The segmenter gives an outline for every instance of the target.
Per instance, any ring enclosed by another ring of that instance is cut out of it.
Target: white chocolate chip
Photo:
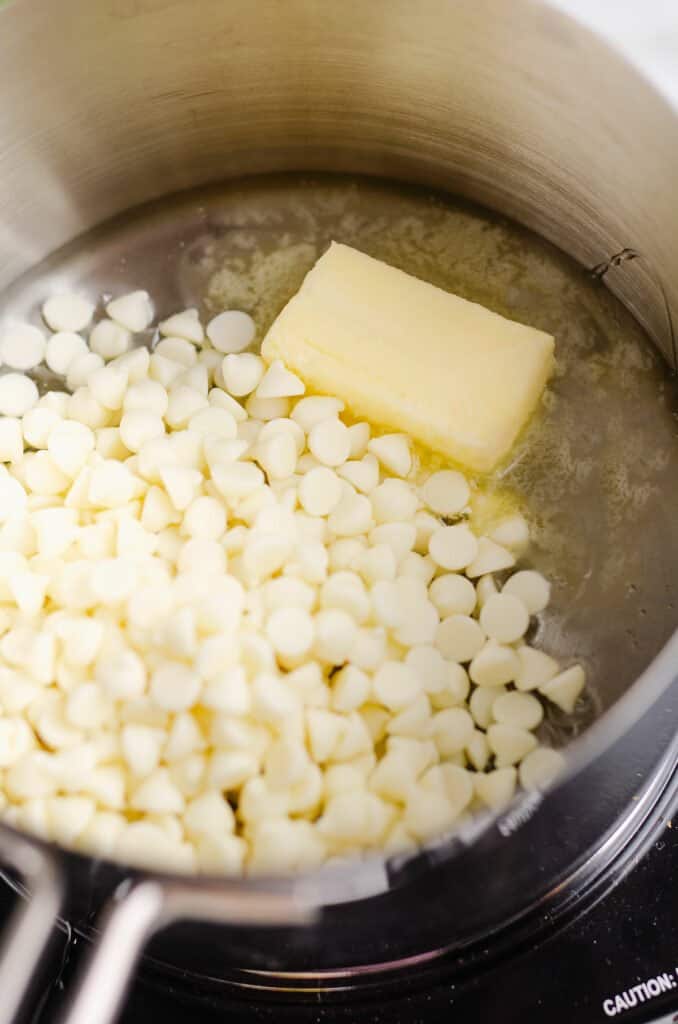
[[[153,307],[148,293],[142,290],[138,290],[119,297],[109,302],[106,307],[106,312],[111,319],[134,333],[141,332],[149,326],[153,318]]]
[[[387,544],[391,549],[398,565],[413,548],[416,538],[416,529],[412,523],[404,522],[388,522],[382,523],[371,531],[369,537],[370,543],[374,545]]]
[[[337,467],[347,461],[350,453],[350,439],[347,427],[336,417],[331,417],[315,424],[309,432],[308,439],[309,450],[324,466]]]
[[[357,626],[353,617],[340,609],[328,609],[319,612],[315,619],[315,637],[313,647],[314,654],[320,661],[335,665],[342,665],[350,655],[357,630]]]
[[[470,581],[463,576],[457,574],[445,573],[432,581],[429,588],[429,594],[430,598],[443,618],[453,614],[471,615],[476,605],[476,592]]]
[[[421,683],[417,676],[407,665],[393,661],[386,661],[377,671],[374,677],[373,684],[374,695],[378,702],[391,710],[398,710],[411,704],[422,691]]]
[[[310,515],[325,516],[332,512],[338,504],[342,496],[343,489],[341,481],[333,470],[324,466],[320,466],[311,470],[303,476],[299,486],[299,499],[302,506]]]
[[[543,747],[537,747],[523,758],[519,768],[519,781],[525,790],[538,790],[547,788],[562,771],[565,765],[565,759],[559,751]]]
[[[461,663],[470,661],[479,653],[485,642],[485,634],[478,622],[469,616],[455,614],[444,618],[436,630],[435,645],[445,658]]]
[[[297,661],[307,655],[313,645],[314,639],[314,625],[310,614],[302,608],[288,607],[290,608],[279,608],[271,612],[266,622],[265,633],[275,652],[284,662]]]
[[[515,791],[517,775],[515,768],[511,766],[498,768],[485,774],[479,773],[475,779],[475,789],[479,798],[486,806],[495,811],[500,810],[510,803]]]
[[[411,449],[409,439],[403,434],[387,434],[377,438],[373,438],[367,445],[368,451],[374,455],[388,472],[400,477],[406,477],[410,472],[412,465]]]
[[[138,409],[134,409],[124,413],[120,421],[119,433],[121,441],[130,452],[139,452],[143,445],[155,438],[162,437],[165,433],[165,425],[161,417],[155,413]]]
[[[350,453],[351,459],[359,459],[365,456],[371,435],[370,425],[365,422],[361,422],[353,424],[349,427],[350,443]]]
[[[107,508],[115,508],[123,505],[130,501],[134,492],[134,480],[127,466],[114,460],[105,459],[95,466],[91,473],[88,491],[88,499],[93,506]]]
[[[520,663],[515,651],[510,647],[501,645],[490,639],[474,657],[469,667],[469,673],[471,680],[479,687],[496,687],[514,681],[519,671]]]
[[[110,421],[110,412],[101,405],[86,386],[81,386],[68,399],[67,413],[69,418],[78,421],[94,430],[106,426]]]
[[[157,343],[154,352],[154,357],[176,364],[187,369],[194,367],[197,363],[198,357],[195,347],[186,339],[178,337],[166,337]],[[175,367],[174,377],[178,378],[184,371]],[[160,364],[161,369],[164,364]]]
[[[438,750],[442,756],[450,756],[463,750],[471,739],[474,731],[474,722],[472,716],[466,709],[459,707],[452,707],[437,712],[433,719],[432,731]]]
[[[481,610],[489,598],[493,595],[498,593],[498,589],[496,584],[492,575],[484,575],[477,580],[476,587],[477,608]]]
[[[524,570],[514,574],[507,580],[502,589],[502,593],[516,596],[523,604],[530,615],[539,614],[547,605],[550,598],[550,582],[540,573],[528,570]]]
[[[527,547],[529,542],[529,527],[523,516],[518,513],[508,517],[497,524],[490,535],[491,539],[503,547],[507,548],[517,556],[521,555]]]
[[[364,495],[357,494],[347,487],[344,492],[339,502],[328,515],[328,528],[334,536],[348,537],[363,534],[371,528],[373,522],[372,515],[372,507],[368,498]]]
[[[338,468],[339,475],[351,484],[359,491],[368,495],[375,490],[379,483],[379,467],[377,459],[373,454],[368,454],[358,461],[350,460]]]
[[[177,662],[165,661],[156,668],[151,677],[150,684],[150,691],[153,699],[159,707],[169,711],[183,711],[193,706],[198,698],[201,686],[200,679],[196,672],[188,667]]]
[[[114,364],[120,369],[127,373],[130,384],[138,383],[149,375],[150,361],[150,354],[148,349],[144,346],[135,348],[128,352],[118,357],[114,360]]]
[[[222,368],[222,373],[226,389],[232,395],[236,397],[243,397],[249,395],[256,390],[264,374],[265,365],[260,356],[250,353],[230,354],[224,357]]]
[[[47,446],[50,455],[57,467],[69,477],[74,478],[86,463],[95,446],[95,437],[93,432],[88,426],[76,421],[62,420],[50,431]]]
[[[542,651],[523,645],[517,651],[520,663],[520,667],[515,679],[516,687],[523,692],[539,688],[557,675],[559,667],[557,661]]]
[[[287,480],[293,475],[297,464],[297,449],[294,438],[290,434],[281,433],[275,436],[269,436],[263,440],[259,438],[256,447],[256,457],[257,461],[268,477],[269,481]]]
[[[474,561],[478,552],[478,540],[467,525],[463,524],[444,526],[435,531],[432,535],[429,542],[429,553],[438,566],[444,569],[455,572],[464,569]]]
[[[492,707],[492,713],[496,722],[508,724],[529,730],[535,730],[541,722],[543,717],[543,709],[539,700],[531,694],[511,691],[497,698]]]
[[[235,310],[227,310],[217,315],[207,324],[206,333],[211,343],[217,351],[225,353],[240,353],[250,345],[254,339],[256,331],[256,327],[252,318],[246,313]]]
[[[345,407],[343,402],[336,398],[321,396],[313,396],[300,399],[295,405],[290,417],[308,434],[314,426],[326,420],[338,417]]]
[[[510,568],[515,564],[515,557],[511,552],[485,537],[480,537],[478,541],[478,546],[475,558],[465,569],[466,575],[472,579]]]
[[[122,355],[128,351],[131,345],[132,338],[131,331],[121,324],[106,318],[100,321],[91,329],[89,337],[89,348],[104,360],[111,360]],[[68,372],[64,370],[59,372]]]
[[[45,362],[51,371],[62,376],[67,375],[73,362],[77,358],[88,354],[87,342],[78,334],[73,332],[59,332],[52,335],[46,343]]]
[[[415,493],[405,481],[394,479],[387,479],[377,487],[370,495],[374,517],[377,523],[406,523],[412,535],[412,543],[408,546],[413,548],[416,537],[416,528],[409,522],[415,515],[418,505],[418,499]]]
[[[94,310],[94,305],[82,296],[74,293],[63,293],[54,295],[45,302],[42,308],[42,314],[45,321],[52,330],[78,332],[85,328],[90,323]]]
[[[579,665],[574,665],[555,676],[547,682],[540,685],[538,690],[553,703],[570,715],[574,710],[577,700],[585,685],[585,674],[583,668]]]
[[[477,772],[484,772],[490,757],[489,746],[485,735],[480,729],[474,729],[474,732],[466,744],[465,751],[469,762],[475,768]]]
[[[470,489],[466,479],[460,472],[449,470],[444,470],[432,474],[424,484],[421,490],[422,497],[426,505],[437,515],[447,517],[453,517],[463,511],[468,504],[470,496]]]
[[[506,723],[492,723],[487,730],[487,737],[489,746],[495,756],[495,763],[498,768],[516,764],[537,746],[537,741],[531,732],[518,726]]]
[[[305,391],[305,386],[300,378],[287,369],[280,360],[274,360],[265,372],[256,389],[256,397],[261,398],[285,398],[303,395]]]
[[[17,462],[23,456],[24,450],[24,438],[21,421],[17,418],[11,417],[3,417],[0,421],[0,462]]]
[[[42,331],[38,328],[29,324],[11,324],[0,329],[0,362],[15,370],[24,371],[32,369],[39,365],[45,356],[46,348],[46,342]]]
[[[87,351],[86,353],[78,355],[69,363],[66,378],[66,384],[69,391],[74,392],[78,389],[86,385],[92,373],[103,367],[104,363],[102,357],[93,352]]]
[[[487,635],[500,643],[512,643],[518,640],[527,630],[529,623],[529,614],[523,603],[513,595],[502,593],[490,596],[481,609],[480,618],[480,624]]]
[[[0,376],[0,414],[8,416],[21,417],[34,407],[38,400],[38,391],[34,382],[25,375],[18,373],[10,373]]]
[[[264,475],[259,467],[251,463],[225,462],[211,466],[212,478],[213,482],[218,491],[227,501],[241,499],[257,491],[264,481]]]
[[[199,318],[198,309],[190,308],[174,314],[159,323],[158,330],[164,336],[175,336],[200,345],[204,339],[204,331]]]
[[[124,394],[123,408],[125,413],[138,410],[153,413],[161,417],[165,415],[168,405],[168,395],[166,389],[155,380],[143,380],[130,386]]]
[[[183,385],[173,388],[169,393],[168,408],[165,414],[165,421],[172,429],[177,430],[187,427],[188,423],[195,414],[209,407],[206,397],[199,392],[189,387]]]
[[[128,377],[125,371],[117,366],[113,365],[98,369],[89,376],[87,386],[93,396],[105,409],[117,411],[121,408],[128,383]]]

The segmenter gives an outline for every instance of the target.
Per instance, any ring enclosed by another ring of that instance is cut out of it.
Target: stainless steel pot
[[[678,208],[675,203],[678,116],[646,82],[602,42],[546,4],[527,0],[441,0],[323,3],[318,0],[228,0],[59,0],[16,0],[0,12],[0,65],[4,71],[0,111],[0,291],[58,248],[118,212],[176,191],[255,171],[326,170],[377,174],[455,192],[509,215],[548,239],[601,277],[635,316],[670,362],[676,363],[671,311],[678,309]],[[70,855],[1,827],[0,854],[21,873],[33,897],[11,927],[0,972],[0,1021],[11,1021],[61,904],[64,879],[84,918],[115,891],[95,958],[69,1018],[70,1024],[109,1021],[115,1013],[127,978],[150,935],[179,917],[248,925],[251,945],[278,942],[256,927],[282,924],[290,950],[318,939],[307,921],[340,890],[343,901],[380,893],[374,910],[397,927],[404,920],[398,903],[383,902],[398,870],[377,861],[348,875],[242,885],[211,880],[184,882],[158,875],[139,876]],[[571,772],[602,757],[674,682],[678,641],[673,637],[645,673],[622,695],[619,679],[604,680],[606,712],[577,745]],[[518,867],[507,849],[520,838],[519,826],[542,813],[531,797],[494,824],[472,856]],[[676,762],[668,735],[653,767],[653,779],[624,827],[636,828]],[[432,959],[438,951],[430,938],[422,955],[393,955],[398,964]],[[587,832],[567,854],[568,865],[585,855],[592,840]],[[551,797],[570,807],[575,798],[572,778]],[[445,854],[425,860],[436,886]],[[232,930],[217,932],[216,943],[238,942]],[[590,829],[614,835],[614,818]],[[499,904],[503,915],[520,913],[520,903]],[[349,909],[342,928],[357,927]],[[564,862],[550,877],[562,877]]]

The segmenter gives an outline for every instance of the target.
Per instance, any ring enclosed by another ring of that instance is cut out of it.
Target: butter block
[[[268,362],[279,357],[315,391],[343,398],[351,412],[383,427],[409,433],[416,441],[474,471],[489,472],[507,453],[535,407],[553,367],[554,337],[510,320],[342,244],[333,243],[307,275],[298,293],[285,306],[263,339],[262,354]]]

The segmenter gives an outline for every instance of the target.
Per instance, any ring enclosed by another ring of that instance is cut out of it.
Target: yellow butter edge
[[[282,359],[319,394],[324,394],[328,386],[324,380],[320,383],[305,360],[297,358],[277,336],[283,328],[297,299],[301,299],[308,280],[328,253],[335,247],[357,253],[367,261],[374,263],[419,284],[455,298],[501,321],[525,328],[531,332],[530,342],[543,348],[549,348],[548,357],[542,368],[539,384],[526,416],[513,426],[509,439],[499,452],[480,451],[471,438],[466,438],[452,450],[430,425],[421,419],[420,405],[411,406],[411,420],[418,425],[418,434],[413,440],[464,469],[483,474],[488,474],[500,467],[531,424],[555,365],[555,341],[554,336],[532,326],[508,318],[480,304],[443,290],[434,285],[350,247],[333,241],[330,246],[307,273],[299,289],[288,301],[269,328],[262,342],[261,355],[269,363],[278,358]],[[348,412],[358,418],[363,417],[378,429],[402,430],[402,424],[390,418],[383,402],[377,402],[383,408],[378,423],[360,404],[333,390],[332,395],[345,401]],[[325,349],[316,341],[307,337],[300,340],[301,350],[322,358],[325,364],[332,363],[345,370],[348,365],[334,352]],[[399,400],[407,402],[407,396],[401,396]],[[369,402],[374,406],[374,395]]]

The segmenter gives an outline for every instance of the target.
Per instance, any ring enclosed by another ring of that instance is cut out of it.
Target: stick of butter
[[[352,413],[385,427],[409,433],[416,441],[475,471],[489,471],[506,455],[539,399],[553,366],[554,337],[504,318],[477,304],[455,296],[345,245],[334,242],[307,275],[298,293],[288,302],[268,331],[261,350],[266,361],[280,358],[315,391],[343,398]]]

